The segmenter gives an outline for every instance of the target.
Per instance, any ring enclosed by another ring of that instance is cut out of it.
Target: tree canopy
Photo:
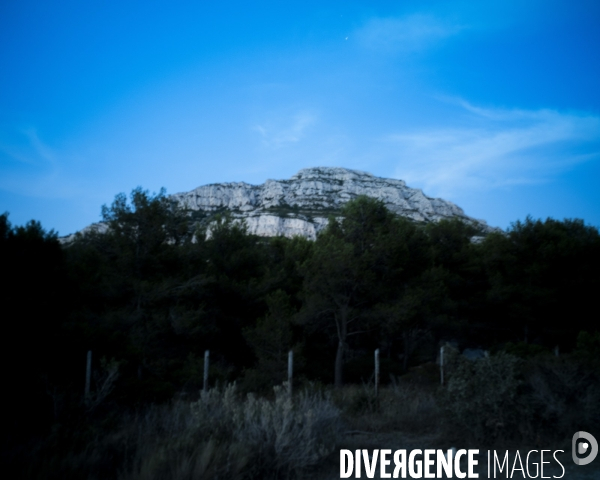
[[[99,373],[110,367],[120,370],[113,390],[105,403],[129,407],[172,398],[175,392],[191,394],[201,388],[204,350],[211,350],[211,380],[227,381],[241,379],[246,389],[265,388],[285,376],[285,353],[292,348],[298,355],[296,378],[335,383],[366,381],[372,372],[372,351],[379,347],[388,372],[400,375],[411,366],[434,360],[441,342],[500,350],[546,351],[559,344],[562,351],[593,351],[599,326],[593,314],[595,295],[600,286],[600,237],[597,229],[577,220],[536,220],[528,218],[503,232],[490,233],[481,241],[473,243],[474,227],[457,219],[422,225],[394,215],[375,199],[359,197],[347,203],[314,242],[303,238],[261,238],[251,235],[238,219],[225,215],[200,232],[187,211],[169,200],[163,189],[154,195],[137,187],[129,197],[121,193],[101,211],[107,232],[87,232],[62,247],[54,232],[45,231],[38,222],[12,227],[6,214],[0,216],[0,257],[5,286],[0,292],[5,310],[4,365],[19,364],[19,369],[5,368],[5,375],[23,394],[12,396],[17,419],[30,415],[21,408],[25,398],[35,398],[40,406],[31,423],[48,425],[77,409],[83,391],[85,351],[94,351],[93,370]]]

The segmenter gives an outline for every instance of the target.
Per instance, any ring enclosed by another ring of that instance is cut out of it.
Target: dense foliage
[[[128,199],[123,193],[101,211],[108,232],[79,234],[73,242],[61,246],[54,232],[46,232],[37,221],[13,228],[6,213],[0,217],[0,259],[3,277],[3,375],[11,392],[8,408],[3,409],[3,452],[12,457],[22,454],[31,438],[42,438],[94,417],[109,421],[113,412],[133,411],[143,405],[170,400],[176,394],[194,397],[202,386],[203,354],[211,350],[210,384],[238,380],[241,390],[266,391],[285,380],[287,351],[295,350],[296,379],[326,383],[358,382],[371,376],[373,349],[381,349],[382,380],[402,374],[411,366],[435,360],[439,345],[448,340],[460,347],[477,347],[529,356],[553,350],[558,344],[561,352],[575,351],[590,368],[599,368],[594,361],[600,348],[594,295],[600,290],[600,234],[579,220],[527,220],[513,224],[507,232],[489,233],[480,243],[471,241],[477,229],[456,219],[422,226],[391,214],[380,202],[362,196],[349,203],[313,243],[303,238],[259,238],[249,234],[244,225],[224,215],[206,231],[193,231],[187,212],[170,202],[163,190],[155,195],[136,188]],[[93,351],[91,397],[83,401],[86,351]]]

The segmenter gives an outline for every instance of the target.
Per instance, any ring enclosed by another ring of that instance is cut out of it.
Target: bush
[[[540,345],[522,342],[512,343],[514,342],[508,342],[504,348],[505,352],[511,355],[521,358],[531,358],[542,355],[551,353],[548,349]]]
[[[525,440],[536,442],[557,440],[568,438],[577,430],[593,431],[600,427],[600,413],[597,407],[600,403],[600,379],[595,369],[577,355],[556,357],[548,355],[537,356],[526,361],[502,352],[494,356],[475,361],[470,361],[459,358],[449,379],[443,397],[449,426],[462,436],[480,442],[484,441]]]
[[[204,478],[286,478],[300,473],[317,464],[332,452],[337,442],[339,431],[339,412],[324,395],[303,391],[290,400],[283,387],[276,388],[274,401],[249,395],[244,400],[238,396],[235,386],[231,385],[222,391],[214,390],[203,392],[200,399],[189,406],[177,422],[179,428],[161,427],[157,417],[142,429],[143,434],[136,448],[136,452],[123,478],[171,479]]]
[[[512,355],[501,353],[474,361],[459,359],[447,383],[447,387],[444,393],[444,403],[451,427],[460,429],[461,433],[478,442],[509,438],[521,431],[520,418],[524,412],[519,394],[522,383],[520,372],[521,361]]]
[[[597,373],[587,363],[576,356],[565,356],[563,357],[546,357],[528,365],[527,372],[527,381],[531,388],[528,397],[529,403],[535,408],[537,436],[564,438],[579,430],[592,431],[600,427],[600,412],[597,407],[600,403],[600,383]]]

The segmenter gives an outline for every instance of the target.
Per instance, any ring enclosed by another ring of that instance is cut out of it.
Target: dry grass
[[[359,386],[348,386],[334,393],[333,398],[342,411],[347,430],[354,430],[372,432],[386,432],[397,431],[426,433],[439,429],[441,414],[437,399],[438,391],[435,386],[395,381],[391,385],[380,388],[376,397],[373,384],[366,384]]]
[[[114,425],[94,431],[93,426],[59,450],[38,456],[30,478],[117,478],[121,480],[254,479],[277,479],[300,478],[335,472],[339,465],[336,455],[338,448],[420,448],[425,445],[444,449],[458,442],[465,447],[469,441],[480,445],[486,435],[499,449],[502,442],[547,441],[565,439],[579,428],[591,432],[600,422],[597,406],[600,396],[596,371],[567,358],[542,358],[524,364],[504,354],[474,362],[457,359],[447,378],[447,385],[441,389],[436,365],[423,366],[381,388],[376,397],[373,384],[350,385],[338,390],[312,387],[298,392],[291,401],[284,387],[277,387],[271,399],[251,395],[243,396],[232,386],[203,393],[198,401],[151,407]]]
[[[333,452],[339,436],[339,411],[324,395],[314,392],[301,392],[291,400],[283,388],[276,388],[274,400],[270,400],[249,395],[244,399],[238,395],[235,386],[230,386],[221,391],[214,390],[202,394],[200,400],[184,407],[186,412],[182,415],[177,412],[167,413],[166,418],[172,418],[176,421],[163,426],[160,414],[139,425],[139,434],[133,454],[125,470],[119,477],[124,480],[133,479],[152,480],[156,479],[269,478],[288,478],[301,475]]]

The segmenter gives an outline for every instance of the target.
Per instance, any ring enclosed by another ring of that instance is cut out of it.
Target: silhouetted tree
[[[596,330],[598,326],[594,316],[589,313],[595,309],[595,296],[600,287],[600,278],[597,273],[600,268],[600,236],[597,229],[586,225],[580,220],[534,220],[528,217],[525,221],[514,223],[506,234],[490,234],[481,245],[481,259],[490,285],[487,296],[490,319],[495,325],[501,325],[510,330],[511,340],[542,341],[545,334],[557,340],[566,341],[561,332],[585,330]],[[569,342],[574,345],[574,336]]]
[[[306,298],[304,313],[305,318],[322,321],[327,325],[333,325],[336,342],[335,385],[339,387],[343,382],[343,368],[349,339],[372,328],[373,317],[369,309],[384,299],[399,278],[409,251],[403,230],[411,228],[388,211],[381,201],[362,196],[346,204],[342,210],[342,221],[331,218],[327,228],[316,240],[311,256],[304,265],[305,282],[304,291]]]

